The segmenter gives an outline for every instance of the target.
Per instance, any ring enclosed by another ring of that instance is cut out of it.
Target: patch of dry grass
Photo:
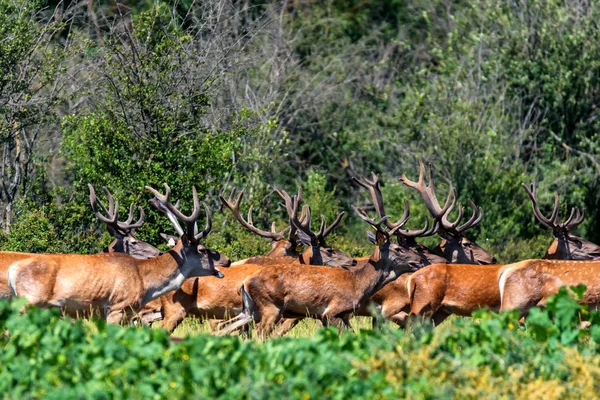
[[[216,327],[216,322],[209,320],[202,320],[195,318],[185,318],[183,322],[176,328],[172,335],[176,337],[185,337],[208,333],[215,333]],[[298,323],[294,328],[284,335],[285,337],[298,338],[312,337],[322,325],[317,320],[310,318],[305,318]],[[353,317],[350,322],[352,327],[351,332],[357,333],[362,329],[371,329],[372,325],[370,317]],[[153,327],[158,327],[158,324],[154,324]],[[257,335],[252,334],[252,338]],[[254,333],[254,328],[251,332]]]

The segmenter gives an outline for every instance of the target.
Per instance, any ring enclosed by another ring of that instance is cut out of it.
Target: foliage
[[[481,310],[473,319],[458,319],[435,330],[425,327],[415,327],[407,333],[395,329],[339,334],[334,329],[321,329],[311,338],[244,341],[239,337],[220,338],[202,334],[187,338],[178,344],[170,343],[166,331],[109,325],[101,321],[70,320],[61,318],[58,311],[32,309],[20,314],[23,301],[0,302],[0,331],[4,332],[0,342],[0,392],[11,397],[22,396],[34,398],[77,397],[171,397],[282,398],[326,397],[331,398],[377,398],[497,395],[523,396],[541,390],[558,390],[556,385],[561,382],[563,392],[580,398],[592,381],[580,378],[580,371],[585,370],[591,379],[600,378],[598,346],[598,312],[589,312],[592,330],[579,330],[577,316],[585,310],[568,291],[562,290],[550,300],[547,310],[532,309],[525,327],[519,327],[517,313],[496,314]],[[584,289],[575,287],[574,292],[580,295]]]
[[[350,211],[350,204],[369,204],[362,192],[349,178],[374,171],[382,174],[386,206],[392,216],[400,214],[404,198],[411,200],[411,227],[422,226],[426,212],[416,194],[396,181],[402,173],[415,177],[418,158],[434,162],[440,199],[452,183],[469,212],[469,198],[486,211],[482,225],[466,233],[505,262],[541,256],[552,238],[536,224],[520,183],[538,182],[541,207],[546,211],[554,190],[562,196],[561,215],[568,215],[570,205],[585,206],[589,215],[579,231],[587,239],[598,240],[594,222],[599,207],[597,178],[600,174],[597,143],[598,52],[597,7],[586,3],[531,0],[520,5],[484,0],[451,3],[429,0],[408,3],[394,0],[363,3],[352,0],[332,0],[317,4],[301,2],[175,2],[129,1],[127,12],[97,1],[84,8],[49,2],[47,10],[31,2],[6,0],[0,8],[1,29],[18,40],[2,43],[10,95],[29,100],[26,108],[13,107],[12,113],[28,110],[32,124],[39,127],[61,115],[63,123],[43,125],[44,148],[33,148],[26,190],[15,195],[28,197],[15,216],[27,220],[27,211],[46,206],[58,210],[47,214],[58,232],[64,232],[68,251],[84,251],[68,237],[87,236],[93,222],[86,215],[84,224],[58,225],[68,207],[60,205],[60,198],[84,204],[89,183],[109,186],[123,205],[145,203],[144,185],[168,182],[185,209],[190,203],[190,185],[194,183],[213,209],[218,205],[217,196],[229,185],[244,187],[261,226],[281,217],[269,195],[273,187],[305,186],[305,198],[313,203],[313,214],[332,218],[337,208],[348,212],[343,230],[330,241],[356,255],[367,252],[363,225]],[[212,237],[216,245],[237,255],[266,248],[240,230],[227,215],[218,218],[225,237]],[[147,226],[140,230],[140,237],[157,245],[159,230],[169,231],[163,217],[150,210]],[[30,56],[41,69],[19,69]],[[22,85],[29,81],[17,72],[34,73],[35,85]],[[31,190],[39,181],[41,190]]]
[[[36,10],[42,2],[18,0],[1,0],[0,5],[0,82],[0,145],[2,149],[2,157],[0,161],[0,183],[2,187],[0,191],[0,225],[8,234],[12,222],[14,201],[29,190],[36,177],[36,162],[38,157],[39,140],[43,133],[47,132],[47,126],[56,122],[57,118],[56,107],[60,104],[61,96],[57,89],[59,77],[64,72],[61,65],[65,52],[64,47],[53,41],[53,36],[63,25],[55,21],[46,22]]]

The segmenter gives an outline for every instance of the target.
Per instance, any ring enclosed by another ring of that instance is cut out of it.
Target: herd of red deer
[[[128,218],[123,222],[118,220],[118,204],[105,187],[108,209],[98,200],[93,187],[89,185],[92,209],[99,220],[105,223],[115,239],[102,253],[91,255],[0,252],[0,298],[22,296],[31,304],[43,307],[59,307],[70,316],[100,315],[113,324],[137,316],[146,324],[159,320],[162,327],[172,332],[186,316],[195,316],[219,322],[219,334],[226,334],[246,328],[253,322],[261,336],[287,333],[301,318],[316,318],[324,324],[347,328],[351,315],[373,316],[374,312],[402,327],[412,318],[429,318],[437,325],[450,315],[470,316],[476,309],[508,310],[517,309],[523,317],[530,307],[543,305],[561,286],[583,284],[588,286],[583,301],[595,307],[600,299],[600,247],[570,233],[583,220],[586,214],[574,206],[568,219],[558,223],[559,200],[556,194],[552,216],[546,217],[539,211],[534,185],[523,185],[532,203],[534,215],[543,226],[553,230],[555,239],[543,259],[533,259],[505,265],[496,264],[496,259],[482,248],[464,236],[465,231],[481,222],[484,211],[471,202],[472,216],[463,223],[464,210],[452,189],[442,207],[436,197],[431,164],[427,181],[425,167],[421,161],[418,182],[413,182],[404,175],[399,180],[418,192],[433,220],[419,230],[404,229],[410,215],[409,203],[405,200],[403,216],[393,224],[385,212],[379,177],[374,174],[369,178],[353,178],[357,185],[369,190],[377,217],[371,217],[364,208],[354,208],[359,217],[372,227],[367,239],[376,247],[369,257],[354,259],[326,244],[326,237],[341,223],[343,212],[328,227],[323,215],[318,232],[311,229],[311,207],[302,204],[302,190],[292,197],[284,191],[274,190],[283,202],[290,225],[278,233],[274,223],[268,232],[253,225],[251,208],[246,219],[239,210],[243,196],[234,189],[228,199],[219,197],[244,228],[272,241],[272,250],[265,256],[256,256],[231,264],[227,257],[199,243],[212,229],[210,211],[206,208],[206,228],[199,233],[197,223],[202,211],[197,194],[193,187],[193,210],[190,216],[185,216],[171,200],[171,190],[165,183],[165,195],[148,186],[154,197],[149,203],[167,216],[178,236],[162,235],[172,248],[166,253],[134,237],[135,230],[143,225],[145,217],[141,207],[139,220],[134,223],[134,206],[130,207]],[[415,239],[435,234],[443,239],[433,250],[419,244]],[[458,215],[453,222],[448,218],[455,209]]]

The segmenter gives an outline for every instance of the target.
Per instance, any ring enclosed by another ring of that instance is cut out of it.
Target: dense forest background
[[[586,207],[587,217],[576,233],[600,243],[599,217],[600,129],[600,4],[595,1],[389,0],[191,1],[57,1],[0,0],[0,161],[1,249],[38,252],[97,252],[111,240],[89,206],[87,183],[108,187],[120,202],[123,219],[131,201],[143,206],[149,217],[137,236],[158,246],[158,232],[168,230],[166,219],[149,209],[144,184],[160,188],[165,181],[189,208],[193,184],[214,213],[214,229],[208,243],[235,258],[266,251],[269,243],[244,231],[217,199],[235,186],[246,190],[244,209],[253,204],[255,224],[266,227],[274,220],[283,229],[286,220],[272,191],[275,186],[294,192],[299,184],[313,208],[314,224],[321,213],[331,220],[339,210],[370,203],[366,193],[350,180],[354,175],[381,174],[388,214],[399,219],[404,198],[411,201],[410,227],[421,227],[427,213],[414,191],[399,183],[401,173],[417,179],[419,158],[434,163],[440,199],[453,184],[463,205],[472,200],[486,212],[481,225],[466,234],[504,262],[542,256],[553,237],[535,222],[522,183],[537,182],[542,209],[549,214],[554,191],[561,196],[561,214],[565,219],[572,206]],[[350,212],[331,243],[353,254],[366,253],[365,226]]]

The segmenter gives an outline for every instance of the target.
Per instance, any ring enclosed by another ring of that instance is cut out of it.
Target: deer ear
[[[373,232],[369,230],[366,231],[367,238],[371,244],[376,245],[376,243],[377,243],[375,234],[373,234]]]
[[[168,246],[170,247],[174,247],[177,243],[179,240],[179,238],[175,236],[169,235],[164,233],[160,233],[160,236],[166,241]]]
[[[298,231],[298,237],[301,243],[306,246],[311,246],[312,244],[311,238],[303,232],[302,231]]]

